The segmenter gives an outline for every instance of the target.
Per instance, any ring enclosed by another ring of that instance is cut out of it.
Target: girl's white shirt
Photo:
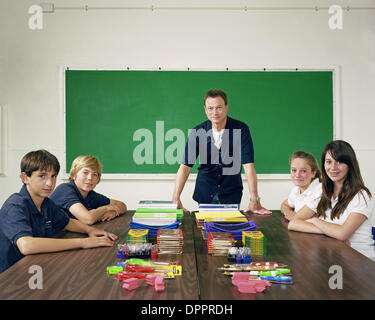
[[[358,213],[363,215],[367,218],[362,224],[352,235],[349,239],[351,247],[371,259],[375,261],[375,251],[374,240],[372,234],[372,228],[371,219],[373,212],[375,203],[374,198],[369,197],[366,191],[363,190],[356,195],[355,195],[339,218],[331,219],[331,209],[337,204],[338,199],[331,198],[331,208],[326,210],[326,218],[319,217],[322,220],[342,226],[351,213]],[[317,206],[320,201],[312,201],[308,206],[315,212],[317,212]]]
[[[317,178],[312,181],[307,189],[302,193],[300,192],[300,188],[297,186],[293,187],[288,197],[288,204],[293,208],[295,212],[298,212],[303,206],[308,204],[311,202],[319,201],[321,197],[322,193],[322,185]]]

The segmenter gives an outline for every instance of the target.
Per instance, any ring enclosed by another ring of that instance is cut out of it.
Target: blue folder
[[[181,221],[182,220],[177,220],[177,221],[173,223],[168,225],[158,226],[153,226],[132,222],[130,224],[130,229],[149,229],[148,236],[152,236],[156,237],[159,229],[179,229]]]

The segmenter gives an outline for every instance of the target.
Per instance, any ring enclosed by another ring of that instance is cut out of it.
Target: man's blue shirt
[[[85,199],[79,191],[73,180],[68,181],[70,182],[63,183],[58,186],[51,195],[50,198],[51,199],[68,214],[70,218],[75,218],[70,212],[69,210],[71,206],[77,203],[82,203],[87,210],[91,210],[106,205],[110,204],[110,199],[107,197],[92,190],[88,194]]]
[[[212,130],[212,123],[208,120],[197,126],[192,130],[185,146],[185,152],[181,163],[191,167],[194,165],[198,156],[200,163],[194,192],[193,199],[199,203],[211,203],[216,194],[219,198],[221,203],[241,203],[243,186],[241,176],[241,168],[243,164],[254,162],[254,152],[252,140],[248,126],[243,122],[227,117],[226,125],[223,136],[223,141],[219,150],[215,145]]]
[[[0,273],[4,271],[23,257],[25,256],[20,252],[16,243],[18,239],[25,236],[50,238],[61,232],[69,222],[69,218],[66,213],[57,206],[53,201],[48,198],[44,199],[40,212],[36,207],[27,190],[24,184],[19,193],[15,193],[8,198],[3,205],[0,211]]]

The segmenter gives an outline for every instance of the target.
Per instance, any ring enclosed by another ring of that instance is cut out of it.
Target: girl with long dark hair
[[[323,234],[346,242],[353,248],[360,252],[371,259],[375,260],[375,249],[371,231],[371,216],[374,206],[374,201],[369,190],[364,184],[356,156],[354,151],[350,144],[341,140],[336,140],[328,143],[323,150],[321,159],[322,169],[322,195],[319,201],[312,202],[304,206],[289,222],[288,229],[298,231]]]

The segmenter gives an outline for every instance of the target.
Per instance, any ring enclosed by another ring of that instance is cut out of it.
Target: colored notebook
[[[165,213],[163,212],[170,213],[176,213],[177,215],[177,219],[180,220],[182,219],[184,214],[182,209],[162,209],[144,208],[137,208],[136,211],[136,213],[141,212],[148,212]]]
[[[239,209],[238,204],[199,204],[198,209],[199,212],[219,212],[221,211],[226,212],[239,211]]]
[[[207,221],[214,222],[246,222],[247,218],[239,211],[234,211],[232,212],[197,212],[195,213],[197,225],[199,227],[203,227],[204,222],[209,222]]]
[[[147,225],[152,226],[157,226],[168,225],[173,223],[177,221],[177,214],[172,212],[171,213],[165,212],[137,212],[137,210],[133,216],[132,221],[138,223]]]
[[[143,208],[162,209],[177,209],[177,202],[170,201],[156,200],[143,200],[139,201],[137,209],[138,208]]]

